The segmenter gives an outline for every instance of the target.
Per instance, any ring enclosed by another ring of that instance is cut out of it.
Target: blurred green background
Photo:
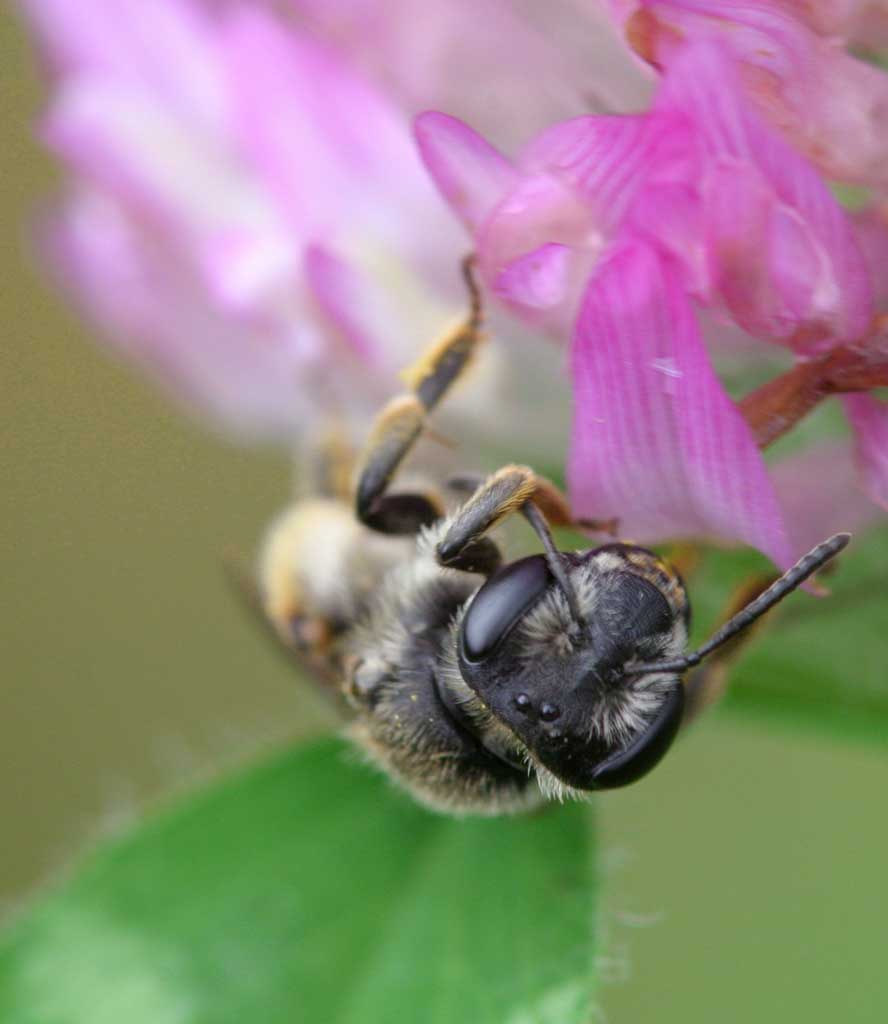
[[[29,242],[29,222],[52,188],[52,171],[30,136],[40,90],[20,27],[7,15],[0,24],[5,125],[2,213],[7,232],[3,287],[3,459],[2,604],[3,698],[0,720],[0,906],[10,913],[105,832],[136,816],[144,808],[264,749],[326,726],[322,709],[296,682],[226,591],[222,559],[232,549],[249,555],[268,519],[287,497],[290,471],[285,457],[234,448],[189,422],[144,383],[101,351],[37,271]],[[888,1018],[886,865],[888,764],[885,749],[767,725],[761,718],[718,713],[692,734],[644,785],[599,800],[606,882],[601,927],[602,1019],[618,1024],[647,1020],[688,1024],[758,1020],[882,1022]],[[860,660],[849,650],[849,673]]]

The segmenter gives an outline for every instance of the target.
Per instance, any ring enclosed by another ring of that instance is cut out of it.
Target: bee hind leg
[[[259,589],[251,572],[239,561],[229,557],[225,564],[226,576],[231,587],[260,630],[302,675],[313,683],[316,689],[338,714],[345,708],[341,697],[338,677],[331,671],[329,663],[320,650],[326,640],[326,626],[316,619],[323,632],[323,636],[311,627],[307,633],[308,620],[296,621],[296,604],[289,609],[279,608],[281,614],[275,615],[270,612],[268,602]],[[298,633],[293,628],[294,624],[299,627]]]
[[[358,467],[354,498],[357,516],[368,527],[387,534],[412,534],[440,518],[443,513],[443,505],[436,495],[416,493],[386,493],[394,475],[425,429],[428,416],[471,363],[482,341],[482,312],[480,294],[473,272],[473,260],[470,256],[463,263],[463,272],[469,293],[469,310],[464,320],[430,348],[403,376],[409,390],[389,402],[378,415]]]
[[[312,443],[308,445],[308,454],[301,473],[309,482],[308,493],[312,496],[319,496],[349,502],[351,498],[351,483],[357,454],[349,440],[347,432],[339,425],[334,423],[327,426]]]

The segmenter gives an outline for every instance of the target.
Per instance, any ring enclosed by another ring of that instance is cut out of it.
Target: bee
[[[277,635],[324,689],[341,694],[352,713],[347,735],[367,757],[423,804],[445,813],[494,815],[527,809],[544,802],[632,784],[661,760],[681,727],[718,695],[739,634],[840,551],[850,538],[842,533],[819,545],[770,586],[760,586],[702,647],[687,653],[690,604],[682,578],[672,566],[648,548],[612,540],[587,550],[561,551],[552,537],[551,526],[614,532],[614,522],[573,521],[567,500],[554,484],[523,465],[508,465],[486,478],[462,477],[449,482],[450,504],[432,490],[395,490],[394,477],[443,397],[470,364],[482,340],[482,307],[470,260],[463,267],[470,298],[468,315],[403,376],[408,389],[380,412],[348,486],[343,455],[326,453],[320,496],[293,503],[270,528],[260,559],[257,599]],[[514,514],[523,516],[537,534],[543,551],[506,563],[492,531]]]

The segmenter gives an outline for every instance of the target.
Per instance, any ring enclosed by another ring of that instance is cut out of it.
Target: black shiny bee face
[[[566,610],[544,556],[532,556],[503,567],[477,592],[460,625],[460,673],[491,711],[517,735],[539,763],[566,786],[584,790],[621,787],[645,775],[665,754],[679,728],[684,705],[684,688],[676,675],[626,676],[625,665],[650,660],[684,642],[684,624],[660,589],[623,558],[591,552],[581,556],[564,555],[580,594],[584,621],[565,620]]]

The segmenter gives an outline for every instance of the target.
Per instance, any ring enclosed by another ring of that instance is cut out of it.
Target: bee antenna
[[[577,595],[569,576],[565,559],[562,553],[556,546],[547,521],[538,507],[531,501],[527,501],[523,507],[522,512],[542,542],[546,561],[551,572],[564,594],[573,618],[580,627],[585,626],[585,620],[581,612]]]
[[[638,665],[625,670],[625,674],[632,675],[654,672],[682,672],[699,664],[702,660],[737,634],[747,628],[846,547],[852,536],[847,533],[839,533],[814,548],[756,598],[730,619],[719,629],[700,648],[679,658]]]
[[[474,326],[480,326],[483,318],[481,292],[477,277],[477,257],[473,251],[464,257],[461,262],[461,273],[469,295],[470,305],[469,319]]]

